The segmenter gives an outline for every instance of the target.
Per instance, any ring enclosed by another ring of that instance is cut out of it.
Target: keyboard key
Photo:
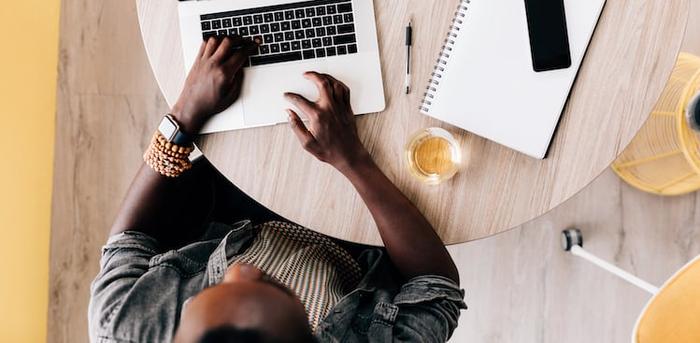
[[[346,23],[350,23],[354,21],[354,18],[352,13],[346,13],[344,16],[344,20]]]
[[[222,26],[222,24],[220,20],[215,20],[211,22],[211,28],[217,30],[221,28]]]
[[[318,37],[322,37],[326,35],[326,31],[324,27],[320,27],[316,29],[316,36]]]
[[[294,19],[294,11],[290,10],[286,11],[285,12],[285,18],[286,20],[290,20]]]
[[[302,27],[305,28],[310,28],[312,25],[312,23],[310,19],[306,19],[302,20]]]
[[[265,23],[269,23],[273,21],[274,21],[274,14],[272,13],[267,13],[265,14],[264,15],[264,21]]]
[[[251,57],[251,65],[254,66],[286,62],[302,60],[302,53],[299,51],[295,52],[291,52],[279,54],[263,56],[257,56]]]
[[[224,28],[228,28],[232,27],[232,20],[229,18],[225,19],[223,19],[222,23]]]
[[[315,54],[314,50],[307,50],[303,51],[303,58],[306,59],[311,59],[315,58]]]
[[[334,24],[342,24],[343,22],[343,16],[339,14],[333,16],[333,20]]]
[[[243,24],[245,25],[249,25],[253,24],[253,21],[251,16],[247,16],[243,17]]]
[[[242,19],[240,17],[237,17],[233,18],[233,26],[236,27],[241,26],[242,24]]]
[[[325,57],[326,55],[326,50],[324,48],[320,48],[315,50],[316,56],[320,58],[321,57]]]
[[[316,12],[318,16],[322,16],[326,14],[326,8],[323,6],[321,6],[316,8]]]
[[[279,32],[280,30],[280,24],[278,23],[271,23],[270,26],[271,32]]]
[[[345,55],[347,54],[347,50],[346,46],[338,46],[337,49],[337,54],[340,55]]]
[[[274,41],[276,42],[280,42],[284,40],[284,34],[280,32],[274,34]]]
[[[248,28],[246,27],[243,27],[239,28],[239,34],[242,36],[248,36],[249,34]]]
[[[224,30],[226,29],[222,30],[219,30],[218,32],[218,36],[228,36],[228,30]]]
[[[352,12],[352,7],[351,3],[342,3],[344,4],[339,4],[337,5],[337,9],[339,13],[350,12]]]
[[[315,30],[313,29],[307,29],[305,32],[307,38],[314,38],[315,36]]]
[[[326,48],[326,55],[330,57],[331,56],[336,56],[336,48],[334,47],[330,47]]]
[[[339,25],[337,26],[337,30],[338,34],[344,34],[353,33],[355,32],[355,28],[354,24],[342,24],[344,25]]]
[[[207,21],[205,21],[201,23],[202,32],[203,31],[207,31],[211,29],[211,22]]]
[[[323,25],[328,26],[333,24],[333,17],[331,16],[325,16],[327,17],[323,17]]]
[[[203,35],[203,40],[206,41],[210,38],[212,37],[216,37],[217,36],[217,32],[215,31],[210,31],[208,32],[204,32]]]
[[[263,54],[269,54],[270,52],[270,47],[267,45],[264,45],[260,46],[260,53]]]
[[[319,38],[316,38],[312,39],[312,45],[314,48],[318,48],[322,47],[322,40]]]
[[[337,34],[337,30],[335,26],[330,26],[326,28],[327,34],[328,35],[335,35]]]
[[[334,45],[343,45],[353,43],[357,42],[356,41],[356,36],[353,34],[350,34],[346,35],[333,36],[334,43]]]
[[[301,28],[301,21],[299,20],[295,20],[291,22],[292,29],[296,30]]]
[[[301,40],[305,38],[304,31],[305,30],[298,30],[293,33],[295,33],[295,37],[297,40]]]
[[[270,44],[270,49],[271,53],[279,53],[280,51],[280,45],[276,43],[272,43],[274,44]]]
[[[269,33],[270,31],[270,25],[268,24],[262,24],[264,25],[260,25],[260,32],[264,34]]]
[[[291,22],[287,21],[280,23],[282,31],[287,31],[291,29]]]
[[[328,5],[326,9],[327,9],[327,14],[335,14],[337,13],[335,5]]]
[[[268,34],[264,35],[264,43],[267,44],[272,43],[274,40],[274,38],[272,34]]]
[[[312,45],[311,44],[311,40],[307,39],[302,41],[302,48],[305,49],[311,49]]]
[[[357,53],[358,49],[356,44],[350,44],[352,45],[348,45],[348,53],[351,54]]]
[[[253,17],[255,25],[256,24],[264,23],[263,22],[263,16],[259,14],[258,15],[254,15]]]
[[[252,39],[252,41],[257,42],[263,42],[263,37],[259,35],[258,36],[254,36]]]
[[[316,15],[315,10],[315,8],[311,7],[313,8],[307,8],[306,11],[306,16],[308,17],[312,17]]]
[[[314,18],[313,17],[312,24],[314,27],[318,27],[322,25],[322,19],[318,17]]]
[[[331,46],[333,44],[333,40],[332,37],[324,37],[323,40],[323,46],[328,47],[326,46]]]
[[[297,9],[295,12],[295,18],[300,19],[305,18],[305,11],[302,9]]]
[[[249,30],[250,35],[256,35],[260,33],[259,27],[257,26],[251,26],[250,25]]]
[[[287,52],[291,50],[291,46],[289,42],[285,42],[280,44],[280,48],[282,52]]]
[[[284,19],[284,13],[282,12],[275,12],[274,15],[274,20],[277,21],[283,21]]]
[[[238,35],[238,29],[234,28],[230,28],[232,29],[229,29],[229,34],[230,36],[234,36]]]
[[[287,41],[291,41],[295,39],[295,35],[294,32],[290,31],[286,31],[288,32],[285,32],[285,40]]]
[[[291,46],[292,50],[296,51],[301,49],[301,45],[300,41],[293,41],[292,43],[291,41]]]

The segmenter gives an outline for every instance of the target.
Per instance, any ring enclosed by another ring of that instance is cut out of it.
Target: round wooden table
[[[687,0],[608,0],[565,110],[547,159],[541,161],[520,154],[457,128],[420,114],[417,108],[423,91],[415,91],[410,97],[403,94],[404,69],[395,67],[404,64],[403,28],[411,15],[416,28],[414,50],[414,87],[425,85],[456,7],[457,1],[434,0],[375,0],[375,4],[388,109],[381,113],[358,117],[360,136],[379,166],[424,213],[448,245],[486,237],[511,229],[543,214],[570,198],[603,172],[623,150],[642,126],[662,91],[674,65],[684,34],[689,8]],[[369,211],[350,184],[341,175],[304,152],[287,125],[269,127],[213,134],[202,137],[198,143],[205,156],[237,186],[261,203],[289,220],[334,237],[360,243],[382,244]],[[172,104],[176,101],[185,79],[177,14],[177,0],[137,0],[139,18],[146,50],[156,78],[168,103]],[[429,186],[416,181],[410,174],[403,160],[404,146],[410,135],[419,130],[433,126],[442,127],[454,133],[463,148],[469,164],[450,181],[438,186]]]

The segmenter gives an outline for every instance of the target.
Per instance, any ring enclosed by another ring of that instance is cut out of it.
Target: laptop
[[[386,108],[378,45],[373,0],[319,0],[311,1],[277,0],[203,0],[198,1],[179,1],[178,8],[183,50],[186,72],[191,69],[203,39],[213,36],[238,35],[251,38],[260,38],[263,42],[255,53],[250,57],[245,70],[245,82],[240,98],[233,106],[211,119],[204,127],[202,133],[209,133],[273,125],[287,122],[286,108],[291,106],[283,97],[283,92],[296,92],[314,101],[319,97],[314,84],[302,77],[305,71],[314,71],[330,74],[352,88],[352,106],[356,114],[380,112]]]

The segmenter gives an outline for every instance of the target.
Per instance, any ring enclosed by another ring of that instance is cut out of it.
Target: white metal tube
[[[596,265],[634,285],[644,290],[653,295],[657,294],[659,292],[659,288],[627,272],[608,262],[593,255],[577,245],[576,245],[571,248],[571,253],[576,256],[583,258]]]

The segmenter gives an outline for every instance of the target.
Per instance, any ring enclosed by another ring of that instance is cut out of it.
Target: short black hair
[[[316,341],[312,334],[309,332],[305,333],[299,340],[282,340],[274,338],[259,330],[253,329],[240,329],[230,325],[225,325],[208,330],[199,340],[198,343],[315,343]]]

